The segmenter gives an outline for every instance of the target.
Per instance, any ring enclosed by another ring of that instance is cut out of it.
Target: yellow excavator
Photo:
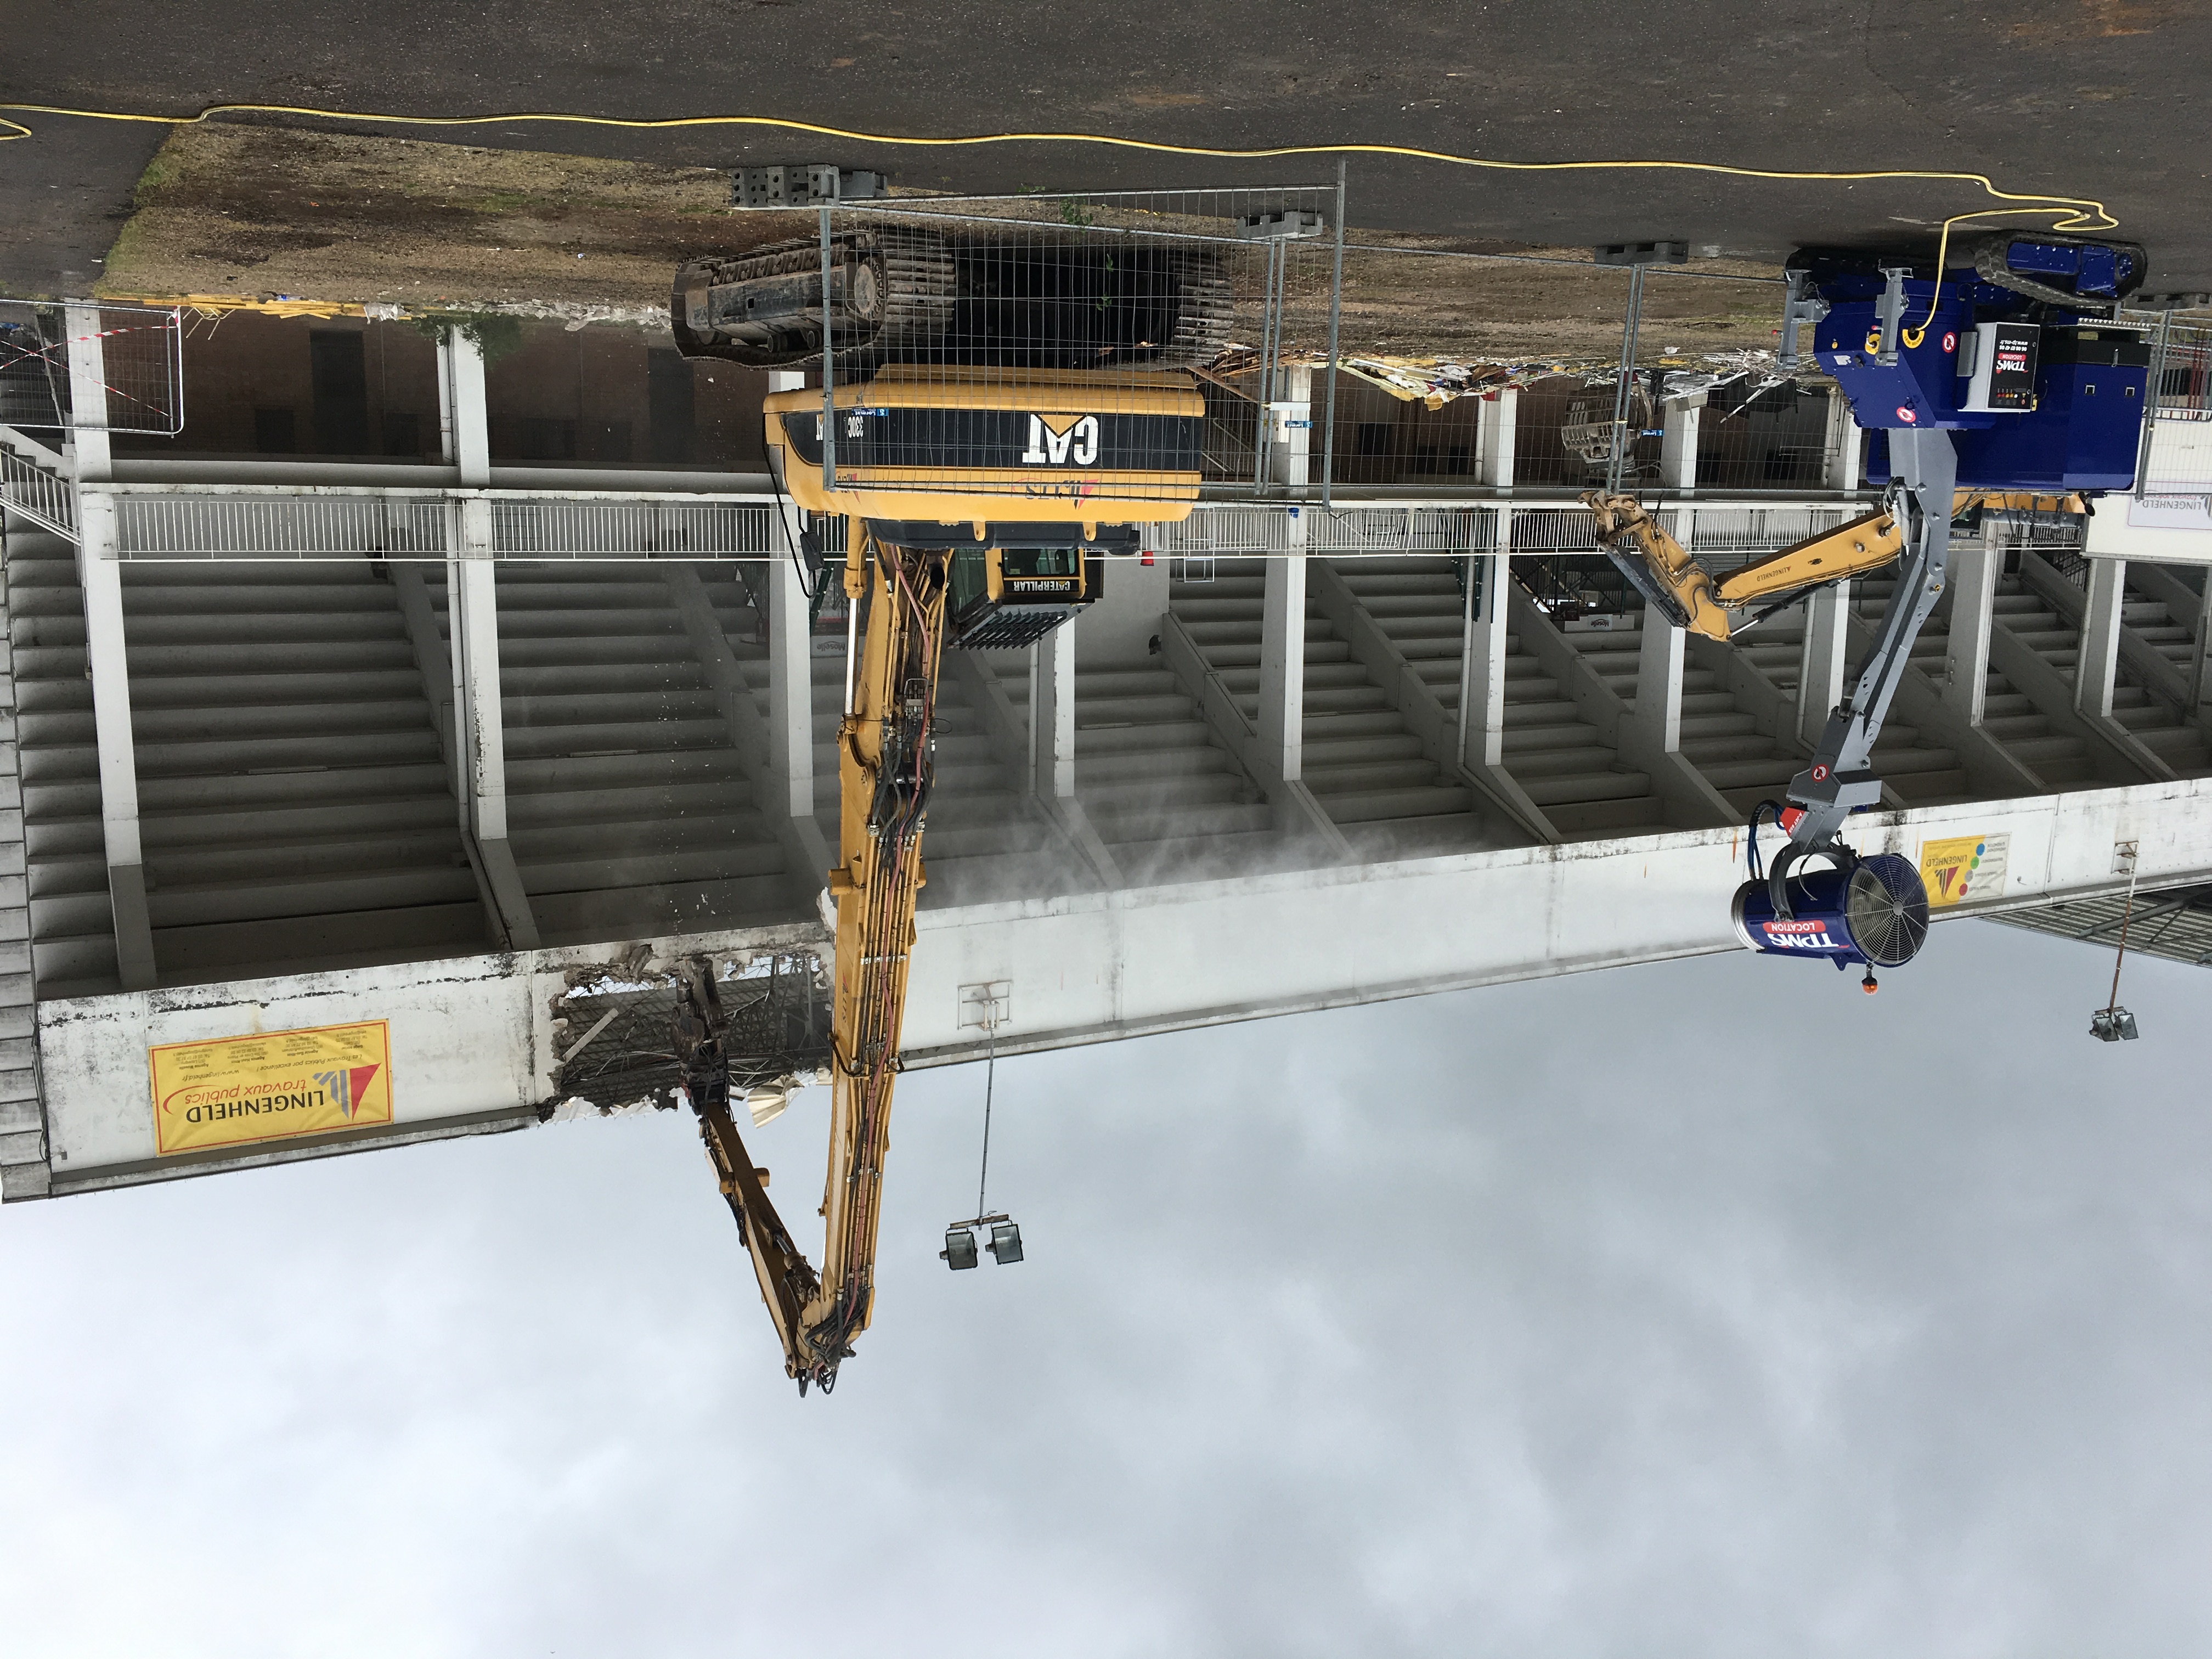
[[[692,355],[793,362],[821,349],[825,324],[842,349],[833,390],[771,392],[763,404],[769,463],[795,505],[822,520],[843,520],[848,651],[839,754],[839,862],[826,876],[835,915],[830,1139],[822,1267],[811,1266],[780,1218],[735,1126],[720,1000],[710,972],[688,974],[675,1024],[684,1088],[799,1391],[830,1392],[873,1310],[880,1200],[933,775],[938,679],[945,649],[1023,647],[1098,599],[1108,553],[1135,550],[1144,525],[1182,520],[1199,495],[1204,402],[1191,375],[1168,366],[1206,348],[1214,290],[1197,283],[1200,315],[1178,332],[1178,282],[1206,275],[1192,260],[1154,261],[1141,316],[1125,318],[1087,298],[1059,322],[1091,330],[1091,343],[1057,325],[1048,350],[1010,351],[1012,331],[968,315],[955,297],[989,285],[988,263],[974,242],[871,231],[841,240],[826,283],[813,243],[684,268],[671,306],[680,345]],[[1073,258],[1073,280],[1099,273]]]

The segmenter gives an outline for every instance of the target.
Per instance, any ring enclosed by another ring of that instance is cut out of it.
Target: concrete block
[[[35,1031],[35,1010],[29,1005],[0,1007],[0,1038],[10,1039],[33,1037]]]
[[[35,1098],[38,1093],[36,1073],[26,1066],[12,1069],[0,1069],[0,1101]]]
[[[0,1169],[0,1201],[11,1202],[45,1198],[50,1196],[50,1174],[46,1165],[42,1162]]]
[[[36,1129],[0,1134],[0,1165],[44,1163],[46,1155],[42,1132]]]
[[[43,1127],[39,1103],[34,1098],[0,1102],[0,1134],[40,1130]]]

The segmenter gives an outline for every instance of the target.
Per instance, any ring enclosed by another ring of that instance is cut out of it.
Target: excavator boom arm
[[[1617,568],[1673,625],[1723,641],[1734,631],[1733,612],[1894,562],[1903,550],[1903,536],[1887,508],[1877,509],[1841,526],[1810,537],[1716,580],[1635,497],[1593,492],[1581,498],[1596,519],[1598,539]]]

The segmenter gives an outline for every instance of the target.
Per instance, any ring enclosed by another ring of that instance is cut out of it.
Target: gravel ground
[[[248,125],[180,128],[156,155],[138,185],[136,209],[110,254],[101,293],[141,295],[241,294],[460,309],[514,308],[549,315],[634,320],[659,312],[677,263],[702,252],[733,252],[812,232],[813,215],[738,213],[727,209],[727,176],[714,169]],[[1347,254],[1343,324],[1344,349],[1480,361],[1603,362],[1615,358],[1627,276],[1621,270],[1423,256],[1410,250],[1547,252],[1575,258],[1577,252],[1365,232],[1353,226],[1349,239],[1409,251]],[[1779,289],[1761,283],[1701,281],[1661,270],[1647,287],[1643,357],[1771,347]],[[1308,243],[1294,271],[1291,331],[1299,343],[1326,330],[1326,249]],[[1693,270],[1771,277],[1770,265],[1706,258]],[[1239,294],[1256,292],[1256,267],[1249,258],[1237,265]]]

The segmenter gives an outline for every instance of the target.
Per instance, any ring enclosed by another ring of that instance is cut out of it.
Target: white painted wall
[[[1077,632],[1077,668],[1141,664],[1146,659],[1148,640],[1159,632],[1161,614],[1169,608],[1169,558],[1160,554],[1151,566],[1146,566],[1141,555],[1109,557],[1106,562],[1103,598],[1080,615]]]

